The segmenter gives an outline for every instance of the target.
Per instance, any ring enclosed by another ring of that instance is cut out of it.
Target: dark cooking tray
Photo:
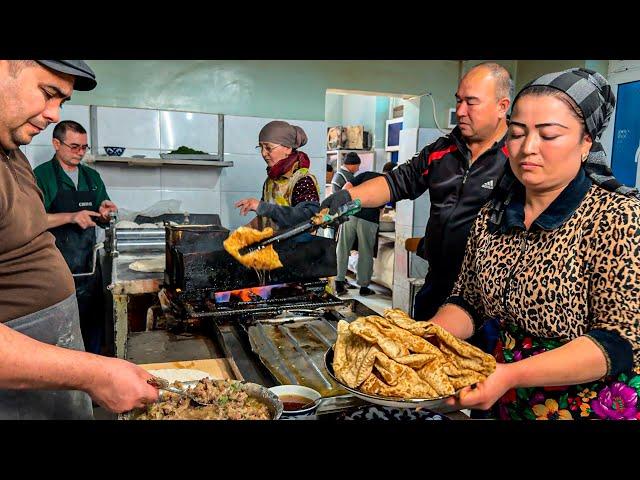
[[[210,289],[217,291],[226,291],[265,285],[299,282],[306,282],[337,275],[336,244],[332,239],[316,236],[305,242],[298,242],[293,239],[286,240],[274,246],[284,267],[267,272],[264,279],[260,279],[257,272],[242,265],[224,250],[201,252],[184,252],[177,247],[175,257],[175,275],[173,287],[188,290]]]
[[[280,323],[264,322],[258,321],[247,327],[247,333],[253,352],[258,355],[263,363],[274,376],[280,384],[295,384],[302,385],[315,389],[324,397],[329,397],[348,393],[330,377],[324,365],[324,355],[327,349],[335,343],[337,336],[336,327],[322,317],[317,317]]]

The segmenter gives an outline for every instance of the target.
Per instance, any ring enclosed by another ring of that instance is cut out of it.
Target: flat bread
[[[164,254],[159,256],[138,260],[129,264],[129,269],[140,272],[164,272],[166,263]]]
[[[121,229],[125,229],[138,228],[139,225],[135,222],[126,220],[122,220],[115,224],[116,228]]]
[[[495,369],[496,361],[492,356],[463,340],[457,338],[441,327],[431,322],[417,322],[400,309],[386,309],[383,317],[376,315],[361,317],[350,323],[340,320],[337,327],[337,340],[334,347],[333,369],[337,378],[350,388],[356,388],[365,393],[387,397],[418,398],[434,398],[451,395],[463,387],[485,380]]]

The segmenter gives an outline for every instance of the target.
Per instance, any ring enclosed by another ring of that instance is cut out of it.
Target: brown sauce
[[[303,406],[312,402],[314,400],[298,395],[283,395],[279,397],[283,404],[283,409],[286,411],[293,411],[300,410]],[[306,408],[310,408],[312,406]]]

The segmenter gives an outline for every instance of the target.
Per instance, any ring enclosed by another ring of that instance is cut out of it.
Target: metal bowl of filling
[[[147,405],[145,409],[137,409],[120,415],[119,418],[125,420],[276,420],[280,418],[283,412],[283,405],[278,396],[271,392],[263,386],[253,383],[235,380],[213,380],[206,378],[198,381],[182,382],[174,382],[174,385],[184,389],[188,388],[201,399],[210,404],[205,406],[197,404],[188,398],[160,390],[160,398],[158,402]]]

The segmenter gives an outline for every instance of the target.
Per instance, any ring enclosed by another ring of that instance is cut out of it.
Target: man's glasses
[[[60,141],[60,143],[66,146],[75,152],[84,151],[88,150],[89,149],[89,145],[85,144],[84,145],[74,144],[67,144],[64,142]]]

